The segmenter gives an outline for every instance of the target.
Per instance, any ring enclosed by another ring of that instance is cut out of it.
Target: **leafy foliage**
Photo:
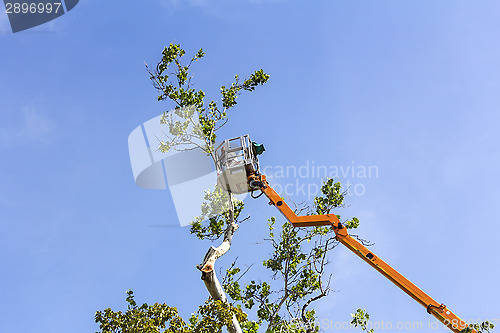
[[[192,77],[189,72],[192,64],[206,55],[201,48],[192,58],[186,66],[182,62],[186,52],[179,44],[171,44],[162,51],[162,58],[153,71],[147,67],[153,85],[159,93],[158,101],[170,100],[175,103],[174,113],[178,118],[172,119],[172,113],[165,112],[161,121],[169,126],[169,136],[167,141],[160,141],[159,150],[165,152],[187,143],[196,143],[197,139],[204,141],[204,146],[197,146],[213,157],[214,150],[213,145],[216,139],[216,131],[226,124],[229,109],[234,107],[237,103],[237,99],[242,91],[254,91],[257,86],[265,84],[270,77],[261,69],[256,71],[243,81],[236,74],[235,81],[228,87],[224,86],[220,87],[221,97],[220,104],[213,100],[207,103],[205,101],[205,93],[201,90],[195,90],[192,86]],[[193,116],[197,116],[198,122],[194,121]],[[193,125],[192,130],[188,131],[189,125]],[[178,111],[188,109],[190,111]]]
[[[367,326],[369,318],[370,318],[368,313],[366,313],[366,310],[358,309],[355,314],[351,314],[352,318],[351,324],[355,327],[359,327],[364,331],[368,333],[374,333],[374,329],[368,329]]]
[[[343,207],[343,200],[344,202],[345,193],[341,192],[341,186],[340,182],[333,183],[333,179],[328,178],[321,188],[321,192],[323,195],[314,199],[315,211],[317,215],[322,215],[327,214],[334,208],[339,207]]]
[[[471,330],[475,330],[477,333],[481,333],[490,332],[490,330],[494,329],[494,324],[493,324],[488,321],[485,321],[481,323],[471,324],[460,332],[465,333],[469,333],[473,331]]]
[[[317,197],[314,199],[315,211],[316,215],[325,215],[330,213],[332,209],[342,207],[344,207],[344,199],[347,191],[341,191],[341,183],[339,182],[334,183],[333,179],[327,177],[327,181],[322,184],[321,190],[322,196]],[[356,229],[359,225],[359,219],[353,217],[352,219],[344,222],[347,229]],[[341,217],[337,215],[338,219]]]
[[[278,330],[295,331],[299,326],[311,328],[303,331],[316,332],[314,310],[309,310],[308,306],[315,300],[327,295],[329,281],[323,281],[324,266],[327,252],[335,246],[333,237],[328,237],[329,231],[325,228],[315,228],[311,230],[295,229],[288,223],[284,223],[281,227],[280,237],[271,236],[270,240],[273,248],[270,258],[263,262],[263,266],[271,271],[273,275],[273,280],[280,283],[257,282],[253,280],[243,288],[235,277],[240,272],[239,268],[233,267],[227,271],[224,287],[227,293],[234,301],[250,310],[255,307],[259,325],[267,321],[268,330]],[[274,217],[269,220],[269,227],[271,235],[276,221]],[[308,242],[310,246],[306,246]]]
[[[219,301],[209,300],[199,307],[198,311],[192,314],[187,323],[179,316],[176,308],[163,304],[148,305],[146,302],[139,307],[134,299],[133,291],[128,290],[126,300],[129,306],[124,313],[120,311],[113,311],[109,308],[102,311],[96,312],[95,319],[96,323],[100,324],[100,332],[105,333],[156,333],[160,332],[183,333],[207,333],[222,332],[222,327],[226,326],[231,324],[233,313],[241,323],[246,323],[246,316],[241,309],[230,304]]]
[[[200,239],[207,239],[214,240],[220,238],[223,234],[227,226],[231,224],[229,205],[229,194],[216,186],[215,191],[206,191],[201,209],[202,215],[199,216],[192,222],[190,230],[191,234],[195,234]],[[244,207],[243,201],[232,199],[234,218],[236,221]]]

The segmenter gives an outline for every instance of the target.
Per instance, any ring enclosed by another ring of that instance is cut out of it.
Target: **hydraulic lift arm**
[[[426,308],[427,312],[435,317],[454,332],[458,333],[467,327],[467,324],[457,316],[444,305],[438,303],[414,284],[381,259],[375,255],[359,242],[348,234],[348,233],[335,214],[319,215],[297,216],[294,212],[274,190],[267,181],[265,175],[250,176],[249,183],[252,188],[259,189],[265,194],[270,201],[269,204],[275,206],[294,227],[327,226],[331,226],[336,234],[336,239],[387,278],[420,304]]]

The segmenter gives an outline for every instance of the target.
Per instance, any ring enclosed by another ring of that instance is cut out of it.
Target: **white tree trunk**
[[[216,260],[227,252],[230,248],[233,234],[239,227],[234,221],[234,208],[232,200],[232,194],[229,192],[230,220],[231,224],[227,228],[224,234],[224,238],[222,244],[218,247],[211,246],[204,258],[203,263],[196,267],[203,273],[201,279],[203,280],[207,289],[214,300],[219,300],[223,302],[227,302],[227,298],[223,289],[216,275],[214,268]],[[227,327],[229,333],[243,333],[235,315],[233,315],[232,322],[232,326]]]

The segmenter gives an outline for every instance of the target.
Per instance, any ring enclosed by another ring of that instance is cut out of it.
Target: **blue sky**
[[[203,47],[207,56],[194,67],[196,87],[205,90],[210,98],[217,98],[219,86],[230,83],[236,73],[242,77],[262,67],[272,77],[267,85],[250,94],[242,95],[228,127],[220,135],[227,138],[247,133],[268,149],[260,159],[262,167],[344,167],[376,167],[371,177],[341,176],[339,181],[351,183],[350,207],[338,212],[344,217],[357,216],[362,224],[356,233],[376,244],[371,249],[433,297],[466,320],[500,319],[496,284],[499,271],[496,244],[499,231],[500,165],[500,30],[498,1],[259,1],[180,1],[109,2],[82,0],[70,13],[39,27],[12,35],[5,14],[0,13],[0,195],[0,277],[2,284],[0,332],[36,331],[43,332],[94,332],[94,312],[108,307],[123,309],[126,289],[133,289],[139,302],[164,302],[177,307],[187,317],[208,296],[195,265],[200,263],[210,243],[197,241],[185,228],[179,228],[169,191],[144,190],[135,185],[128,156],[127,137],[134,128],[172,106],[158,103],[143,63],[156,64],[165,45],[178,41],[190,54]],[[319,305],[319,317],[334,322],[347,322],[358,307],[368,310],[374,323],[423,323],[422,332],[435,332],[427,326],[431,318],[424,309],[346,249],[338,247],[332,255],[333,293]],[[240,263],[260,263],[269,248],[259,243],[266,236],[266,219],[278,214],[262,199],[247,203],[252,219],[237,232],[231,251],[217,262],[219,267],[226,267],[236,255]],[[308,199],[298,188],[322,181],[309,173],[306,178],[274,177],[274,183],[291,188],[293,201]]]

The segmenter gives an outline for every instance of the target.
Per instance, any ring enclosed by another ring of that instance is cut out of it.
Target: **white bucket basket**
[[[223,141],[216,149],[215,154],[217,174],[217,185],[224,190],[236,194],[240,194],[252,191],[248,184],[248,177],[253,174],[258,173],[259,169],[259,163],[253,148],[252,143],[248,135],[243,136]]]

